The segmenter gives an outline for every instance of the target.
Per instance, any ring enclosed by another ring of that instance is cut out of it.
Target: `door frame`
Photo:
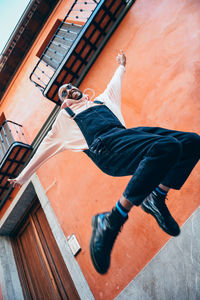
[[[17,299],[23,299],[22,295],[22,290],[15,262],[11,244],[9,237],[19,221],[22,217],[35,196],[37,196],[41,205],[53,234],[55,240],[74,284],[81,299],[93,300],[95,299],[83,274],[69,246],[66,238],[59,223],[44,189],[37,175],[35,173],[31,178],[31,180],[24,184],[4,214],[0,221],[0,245],[6,249],[9,254],[0,253],[0,283],[2,290],[3,297],[10,299],[9,298],[9,291],[12,290],[14,294],[18,295]]]

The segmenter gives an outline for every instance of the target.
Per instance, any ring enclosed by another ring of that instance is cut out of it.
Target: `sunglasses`
[[[62,98],[65,98],[68,94],[68,92],[67,91],[72,89],[72,87],[73,87],[71,83],[70,83],[66,85],[65,90],[62,91]]]

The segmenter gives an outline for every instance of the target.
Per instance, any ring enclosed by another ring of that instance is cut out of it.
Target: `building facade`
[[[200,245],[197,236],[199,232],[199,193],[200,165],[196,166],[188,180],[180,191],[170,191],[167,205],[182,229],[179,237],[171,238],[160,230],[151,216],[145,214],[139,207],[132,210],[128,221],[118,238],[113,250],[110,271],[105,275],[99,275],[92,266],[89,253],[89,244],[91,233],[91,219],[94,214],[111,209],[119,198],[130,177],[114,178],[104,174],[82,153],[65,151],[48,160],[22,187],[13,189],[6,180],[17,175],[28,162],[51,127],[60,108],[57,92],[62,83],[72,82],[83,90],[89,87],[98,95],[105,89],[117,66],[115,58],[121,48],[127,56],[127,64],[122,86],[122,109],[127,127],[148,126],[164,127],[184,131],[200,132],[199,78],[200,70],[200,34],[199,30],[200,14],[200,2],[195,0],[183,1],[165,0],[161,1],[147,0],[127,1],[97,0],[81,1],[63,0],[57,1],[37,0],[30,3],[1,57],[0,78],[0,140],[1,159],[0,164],[0,283],[2,299],[146,299],[175,299],[199,299],[200,295],[199,256]]]

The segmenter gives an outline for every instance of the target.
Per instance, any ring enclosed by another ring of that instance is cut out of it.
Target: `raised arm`
[[[106,89],[103,94],[101,94],[102,99],[107,97],[114,103],[120,107],[121,107],[121,90],[123,75],[125,70],[126,62],[126,57],[123,51],[121,50],[119,54],[117,55],[116,60],[119,65],[119,66],[115,72]]]

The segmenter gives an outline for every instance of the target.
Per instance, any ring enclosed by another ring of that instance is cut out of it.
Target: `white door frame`
[[[79,295],[81,299],[93,300],[95,299],[81,270],[69,246],[66,238],[52,208],[44,189],[41,184],[38,177],[35,173],[29,182],[23,185],[0,221],[0,247],[6,248],[8,253],[0,253],[0,284],[2,289],[3,299],[14,299],[9,297],[9,291],[13,290],[12,298],[15,293],[17,299],[23,299],[21,287],[9,237],[9,236],[34,198],[37,195],[42,208],[45,214],[53,234],[70,275]],[[3,235],[7,235],[6,239]]]

